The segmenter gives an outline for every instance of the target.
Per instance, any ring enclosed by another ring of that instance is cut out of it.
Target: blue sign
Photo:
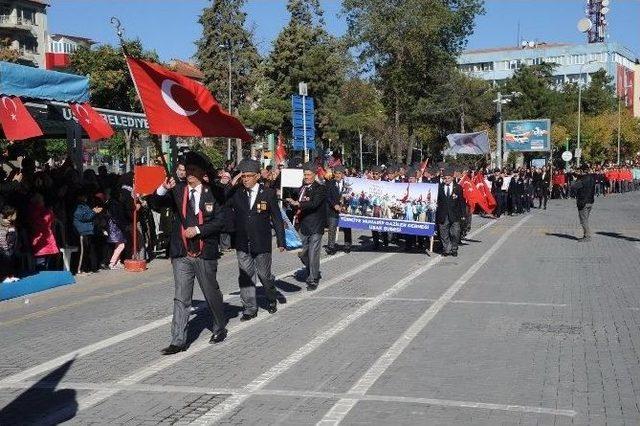
[[[315,149],[315,110],[314,99],[310,97],[305,97],[298,95],[292,95],[292,100],[293,150],[304,150],[305,146],[305,125],[306,127],[306,148],[310,150]],[[303,109],[303,101],[304,103],[304,112]]]
[[[541,119],[539,120],[517,120],[504,122],[504,134],[503,138],[506,151],[516,151],[520,152],[531,151],[550,151],[551,122],[547,119]]]
[[[348,228],[384,232],[390,232],[408,235],[427,236],[433,236],[435,233],[435,223],[382,218],[356,216],[341,214],[339,220],[338,226],[341,228]]]

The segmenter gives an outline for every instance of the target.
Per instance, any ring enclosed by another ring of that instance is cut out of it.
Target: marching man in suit
[[[173,267],[175,286],[174,303],[170,345],[162,350],[162,355],[172,355],[187,349],[187,329],[193,294],[194,278],[197,280],[213,317],[212,336],[209,343],[219,343],[227,337],[227,321],[224,310],[223,297],[216,280],[219,236],[220,232],[229,231],[230,216],[227,209],[217,203],[210,187],[204,183],[203,178],[208,166],[207,160],[197,154],[190,152],[185,156],[186,181],[177,183],[174,178],[170,178],[158,188],[150,201],[154,208],[169,207],[175,210],[170,241],[169,254]]]
[[[461,186],[454,182],[454,171],[450,168],[445,170],[443,182],[439,186],[436,215],[436,221],[438,225],[438,231],[443,247],[443,256],[450,255],[456,257],[458,253],[458,245],[460,240],[461,226],[461,222],[466,213],[466,205]]]
[[[316,181],[316,167],[311,161],[303,165],[304,174],[303,185],[300,189],[297,201],[287,197],[287,202],[297,209],[295,219],[298,224],[303,246],[302,252],[298,255],[305,266],[307,274],[307,290],[312,291],[317,288],[320,278],[320,255],[322,239],[326,222],[326,187]]]
[[[333,173],[333,179],[329,181],[325,184],[327,188],[327,211],[328,235],[327,254],[332,255],[336,253],[336,233],[338,226],[339,218],[342,208],[342,200],[346,187],[344,179],[345,168],[341,165],[334,168]],[[347,254],[351,251],[352,241],[352,233],[350,228],[342,228],[345,243],[344,250]]]
[[[241,174],[242,187],[237,188],[229,200],[227,205],[232,208],[234,213],[235,245],[239,269],[239,278],[240,294],[244,309],[241,321],[246,321],[256,317],[258,308],[256,297],[256,287],[253,279],[256,273],[263,285],[268,301],[268,312],[272,314],[277,311],[277,291],[275,287],[271,271],[272,255],[272,227],[275,232],[277,246],[280,251],[284,251],[284,226],[276,196],[276,191],[259,183],[260,175],[260,165],[257,161],[245,159],[239,163],[238,168]]]

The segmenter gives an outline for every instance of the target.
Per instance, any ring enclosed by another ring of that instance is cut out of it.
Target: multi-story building
[[[70,62],[69,58],[71,53],[75,52],[80,46],[89,47],[96,43],[90,39],[83,37],[61,34],[50,34],[48,37],[48,43],[45,63],[46,69],[63,69],[69,66]]]
[[[20,62],[29,65],[40,67],[44,66],[47,43],[47,18],[46,9],[49,5],[48,0],[0,0],[0,38],[5,46],[20,51]]]
[[[544,62],[556,64],[554,75],[556,83],[559,87],[568,82],[579,83],[585,83],[590,81],[591,75],[601,69],[605,70],[613,79],[617,93],[629,108],[633,108],[636,115],[640,115],[639,100],[640,90],[636,91],[637,78],[639,61],[631,51],[618,43],[558,44],[523,42],[522,46],[489,49],[469,50],[460,55],[458,59],[459,68],[464,72],[472,76],[498,84],[513,75],[515,71],[525,65],[540,64]]]

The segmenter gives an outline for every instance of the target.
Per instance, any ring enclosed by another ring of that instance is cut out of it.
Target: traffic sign
[[[293,150],[311,150],[315,149],[315,108],[314,99],[310,97],[297,95],[292,95],[292,116]]]
[[[563,161],[568,162],[572,160],[573,156],[571,152],[567,150],[562,153],[561,157]]]

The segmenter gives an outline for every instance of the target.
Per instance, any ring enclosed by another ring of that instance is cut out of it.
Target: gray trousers
[[[461,229],[460,222],[451,222],[447,217],[444,223],[438,223],[438,230],[439,236],[443,246],[443,253],[449,254],[453,252],[457,252],[460,239],[460,235]]]
[[[172,262],[175,284],[174,306],[171,333],[172,337],[171,344],[178,346],[184,346],[187,342],[187,328],[192,302],[194,281],[196,277],[213,317],[213,325],[212,329],[214,333],[225,328],[227,323],[224,310],[223,297],[216,280],[217,264],[217,259],[203,259],[199,257],[192,257],[173,258]]]
[[[590,238],[591,234],[589,224],[589,218],[592,207],[592,204],[586,204],[583,208],[578,210],[578,214],[580,223],[583,229],[584,234],[584,238]]]
[[[252,315],[256,313],[258,309],[254,277],[256,273],[262,284],[269,302],[275,302],[277,298],[277,292],[271,272],[272,257],[271,253],[252,254],[241,251],[236,251],[239,268],[239,279],[240,295],[243,305],[245,314]]]
[[[307,274],[306,282],[309,283],[311,282],[318,283],[320,279],[320,254],[322,238],[322,234],[318,233],[319,234],[305,235],[300,234],[302,245],[302,250],[298,255],[305,266]]]
[[[339,221],[339,217],[334,217],[330,216],[327,218],[328,230],[328,238],[327,245],[329,249],[335,249],[336,244],[337,230]],[[342,228],[344,235],[345,247],[351,247],[352,243],[352,234],[350,228]]]

